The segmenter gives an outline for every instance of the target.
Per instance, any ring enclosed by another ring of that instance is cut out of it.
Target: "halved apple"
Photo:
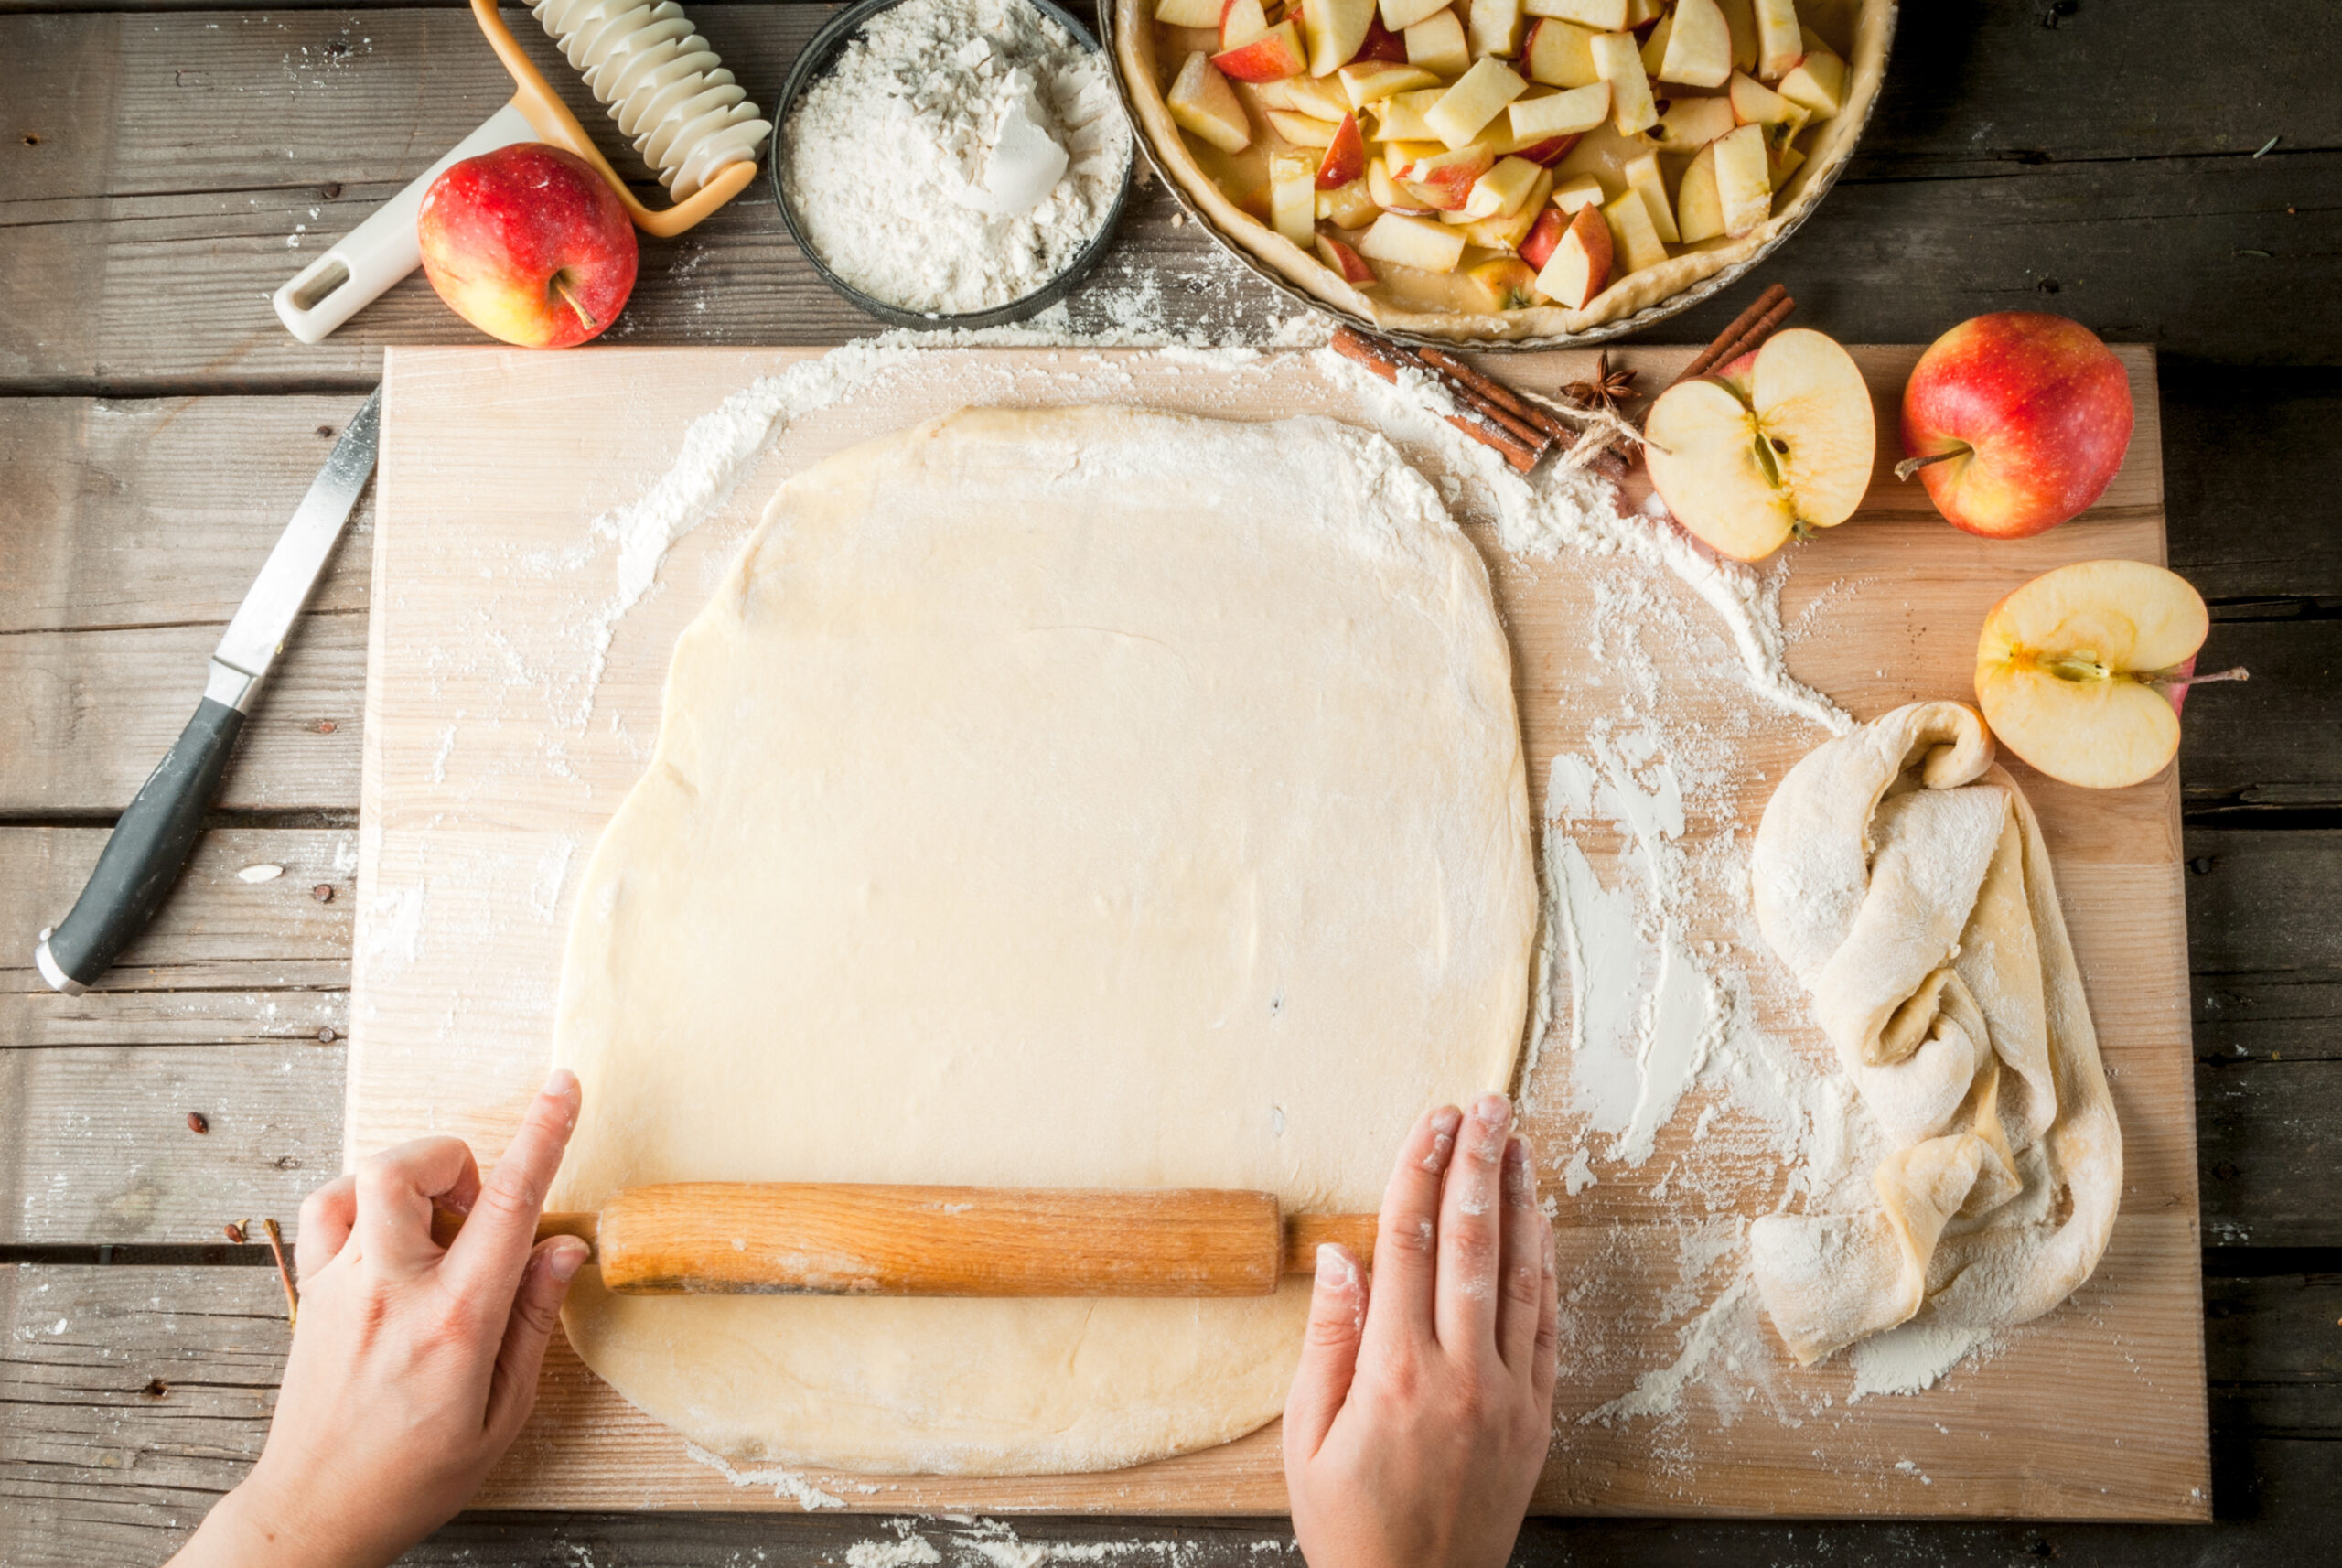
[[[1431,71],[1410,65],[1379,62],[1346,65],[1337,75],[1352,109],[1363,109],[1403,91],[1437,87],[1441,79]]]
[[[1231,84],[1212,64],[1204,53],[1198,51],[1189,55],[1166,97],[1166,108],[1176,124],[1225,153],[1240,153],[1252,144],[1250,121]]]
[[[1299,74],[1305,67],[1306,54],[1298,31],[1292,23],[1284,21],[1251,41],[1211,57],[1211,63],[1230,79],[1252,82],[1272,81]]]
[[[1573,90],[1599,81],[1589,46],[1594,33],[1573,23],[1552,18],[1540,18],[1528,33],[1521,56],[1532,81]]]
[[[1365,232],[1357,248],[1366,260],[1386,262],[1435,273],[1453,272],[1467,243],[1463,234],[1433,220],[1387,211]]]
[[[1658,75],[1661,81],[1711,89],[1725,84],[1732,71],[1732,39],[1726,17],[1715,0],[1678,0]]]
[[[1610,84],[1597,81],[1592,85],[1532,99],[1517,99],[1507,108],[1515,138],[1581,134],[1595,128],[1610,116]]]
[[[1612,87],[1614,126],[1621,136],[1632,135],[1656,124],[1659,114],[1632,34],[1612,33],[1594,36],[1589,44],[1597,76]]]
[[[1452,149],[1470,145],[1490,122],[1526,90],[1528,84],[1501,60],[1492,56],[1480,59],[1423,116],[1434,134]]]
[[[1449,77],[1459,77],[1470,69],[1471,59],[1462,22],[1452,9],[1443,9],[1405,29],[1404,45],[1409,64]]]
[[[1579,208],[1542,266],[1535,284],[1538,292],[1568,308],[1583,308],[1607,286],[1612,267],[1614,247],[1611,231],[1599,207],[1589,205]]]
[[[2001,601],[1986,618],[1978,650],[1976,693],[1987,724],[2011,751],[2042,772],[2065,782],[2090,788],[2120,788],[2152,778],[2172,759],[2180,740],[2179,702],[2209,623],[2204,601],[2187,582],[2161,567],[2132,560],[2100,560],[2067,564],[2028,583]]]
[[[1593,31],[1616,33],[1628,27],[1628,0],[1527,0],[1527,9],[1531,15],[1573,22]]]
[[[1327,145],[1316,176],[1316,188],[1325,191],[1337,190],[1362,178],[1367,160],[1364,140],[1355,113],[1343,116]]]
[[[1327,78],[1358,54],[1376,16],[1377,0],[1308,0],[1303,14],[1303,25],[1308,47],[1310,74]]]
[[[1646,461],[1654,487],[1675,518],[1689,531],[1724,554],[1753,562],[1770,554],[1789,538],[1843,522],[1859,505],[1871,476],[1876,437],[1870,394],[1858,368],[1842,348],[1819,332],[1794,328],[1778,333],[1721,372],[1681,382],[1661,393],[1646,421]]]
[[[1370,287],[1379,281],[1371,268],[1352,246],[1336,238],[1321,234],[1315,240],[1315,247],[1324,263],[1346,282],[1356,287]]]

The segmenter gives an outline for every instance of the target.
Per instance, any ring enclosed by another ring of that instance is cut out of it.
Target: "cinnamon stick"
[[[1461,380],[1445,374],[1414,350],[1344,327],[1336,331],[1331,345],[1341,355],[1365,366],[1381,378],[1397,385],[1402,369],[1412,370],[1442,384],[1457,404],[1457,413],[1445,416],[1452,426],[1499,453],[1517,470],[1529,473],[1552,444],[1548,437],[1506,416],[1491,401],[1479,397]]]
[[[1508,387],[1452,355],[1437,349],[1426,349],[1418,351],[1426,362],[1457,381],[1550,440],[1558,442],[1574,439],[1574,434],[1556,415],[1520,398]]]
[[[1759,324],[1770,318],[1774,327],[1795,306],[1783,285],[1770,285],[1730,326],[1689,362],[1670,385],[1701,376],[1718,364],[1725,362],[1746,349],[1739,348],[1743,340],[1759,328]]]
[[[1718,359],[1717,365],[1725,365],[1759,347],[1776,331],[1795,307],[1795,301],[1785,297],[1754,325]]]

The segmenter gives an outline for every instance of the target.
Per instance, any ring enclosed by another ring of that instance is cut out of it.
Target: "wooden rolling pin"
[[[567,1233],[590,1242],[604,1288],[630,1294],[743,1294],[939,1296],[1225,1296],[1273,1294],[1284,1274],[1313,1273],[1320,1242],[1342,1242],[1364,1263],[1372,1259],[1375,1215],[1283,1216],[1272,1193],[1218,1189],[1097,1190],[835,1184],[679,1183],[626,1189],[595,1213],[547,1213],[539,1220],[538,1238]],[[445,1245],[461,1229],[462,1217],[438,1209],[433,1233]]]

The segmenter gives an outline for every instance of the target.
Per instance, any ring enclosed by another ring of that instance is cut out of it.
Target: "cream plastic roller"
[[[496,0],[471,0],[476,19],[516,83],[512,100],[335,246],[312,262],[272,296],[275,310],[289,330],[305,343],[317,343],[422,263],[415,225],[424,196],[440,173],[458,161],[509,145],[543,140],[575,154],[596,168],[642,231],[668,238],[690,229],[738,193],[754,177],[758,149],[772,128],[674,0],[539,0],[532,13],[674,198],[673,206],[655,211],[641,205],[521,49],[499,15]]]

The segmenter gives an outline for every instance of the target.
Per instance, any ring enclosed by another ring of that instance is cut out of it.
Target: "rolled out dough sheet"
[[[1482,564],[1426,484],[1382,439],[1317,418],[1253,425],[1107,409],[962,413],[844,452],[790,479],[673,656],[657,755],[600,841],[579,897],[565,961],[555,1056],[583,1078],[586,1105],[553,1206],[590,1209],[620,1187],[693,1179],[1259,1187],[1295,1209],[1370,1210],[1401,1134],[1424,1106],[1506,1085],[1521,1036],[1536,915],[1523,762],[1506,646]],[[639,1406],[725,1457],[896,1473],[1036,1473],[1115,1467],[1234,1439],[1278,1412],[1299,1345],[1308,1283],[1258,1299],[1036,1301],[615,1297],[587,1273],[564,1315],[582,1359]]]

